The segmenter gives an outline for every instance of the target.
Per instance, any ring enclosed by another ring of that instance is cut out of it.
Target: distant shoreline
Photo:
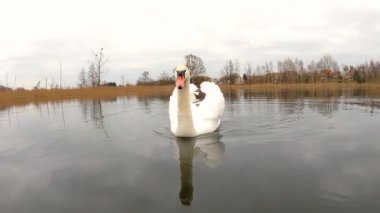
[[[369,89],[380,90],[380,82],[378,83],[364,83],[360,84],[355,82],[346,83],[342,83],[330,82],[323,83],[319,82],[321,83],[302,83],[286,84],[288,83],[282,84],[278,83],[278,84],[265,83],[259,84],[235,84],[231,85],[225,84],[226,85],[221,85],[222,88],[245,89],[339,89],[352,88]]]
[[[139,85],[137,86],[107,87],[91,88],[62,89],[40,90],[4,91],[0,93],[0,109],[15,106],[20,106],[33,103],[56,102],[64,100],[87,99],[101,99],[110,97],[125,96],[151,97],[160,96],[165,96],[169,97],[175,85],[151,85],[143,86]],[[380,94],[380,83],[365,83],[361,84],[355,83],[305,83],[303,84],[235,84],[231,85],[227,84],[221,84],[220,86],[223,91],[231,89],[235,90],[240,89],[265,90],[280,90],[284,89],[309,90],[321,90],[326,89],[330,90],[345,89],[364,89],[378,91]]]

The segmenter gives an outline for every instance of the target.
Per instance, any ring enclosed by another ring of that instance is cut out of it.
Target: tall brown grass
[[[166,86],[136,86],[114,87],[85,88],[71,89],[63,89],[41,90],[34,90],[12,91],[0,92],[0,108],[17,105],[25,105],[30,103],[43,102],[64,100],[81,99],[100,99],[109,97],[124,96],[169,96],[174,86],[164,85]]]
[[[141,86],[110,87],[89,88],[73,89],[34,90],[30,91],[27,90],[0,92],[0,108],[8,107],[10,106],[25,105],[31,103],[54,101],[78,99],[99,99],[120,96],[141,96],[145,97],[154,96],[169,96],[174,88],[174,85],[155,85],[145,86],[139,85]],[[380,93],[380,83],[367,83],[363,84],[351,83],[318,83],[316,84],[238,84],[232,85],[224,84],[219,86],[223,89],[221,90],[238,89],[266,90],[287,89],[338,89],[353,88],[374,90]]]
[[[366,83],[360,84],[352,82],[353,83],[338,83],[334,82],[332,83],[312,83],[290,84],[272,84],[268,83],[258,84],[247,84],[221,85],[222,88],[241,89],[343,89],[347,88],[358,89],[362,89],[379,90],[380,93],[380,83]]]

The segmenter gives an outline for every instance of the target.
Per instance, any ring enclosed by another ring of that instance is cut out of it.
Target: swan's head
[[[176,82],[176,86],[178,89],[182,89],[184,88],[186,84],[184,83],[190,80],[190,72],[186,65],[180,64],[182,65],[178,65],[175,70]]]

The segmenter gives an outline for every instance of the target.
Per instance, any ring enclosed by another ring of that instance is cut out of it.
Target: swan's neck
[[[178,95],[178,127],[177,132],[184,136],[192,136],[193,133],[194,135],[195,130],[194,130],[192,113],[191,109],[189,83],[188,79],[185,83],[185,87],[182,89],[177,89]]]

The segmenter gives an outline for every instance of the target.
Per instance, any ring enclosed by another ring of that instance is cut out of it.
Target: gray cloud
[[[123,74],[132,84],[143,70],[151,71],[154,77],[164,70],[169,71],[177,64],[183,62],[184,55],[191,53],[201,56],[206,64],[209,75],[217,77],[226,60],[237,58],[243,63],[248,60],[257,65],[270,60],[274,61],[287,57],[304,59],[306,63],[313,59],[317,61],[322,54],[329,53],[336,57],[340,63],[358,63],[371,58],[378,59],[380,51],[377,47],[380,43],[380,4],[376,1],[319,1],[307,2],[299,0],[286,1],[272,0],[257,2],[239,0],[231,2],[209,1],[193,1],[127,2],[114,0],[106,5],[92,3],[90,9],[86,1],[68,1],[63,4],[53,4],[38,0],[32,4],[27,1],[21,2],[27,9],[19,8],[20,2],[10,2],[0,9],[0,22],[2,29],[0,36],[0,83],[4,83],[5,73],[11,76],[17,75],[19,86],[23,85],[30,88],[41,78],[59,79],[59,64],[62,63],[64,72],[64,84],[70,86],[76,85],[78,74],[82,67],[87,68],[89,62],[92,58],[92,53],[102,47],[109,58],[107,80],[119,82]],[[185,8],[196,8],[197,12],[189,12]]]

